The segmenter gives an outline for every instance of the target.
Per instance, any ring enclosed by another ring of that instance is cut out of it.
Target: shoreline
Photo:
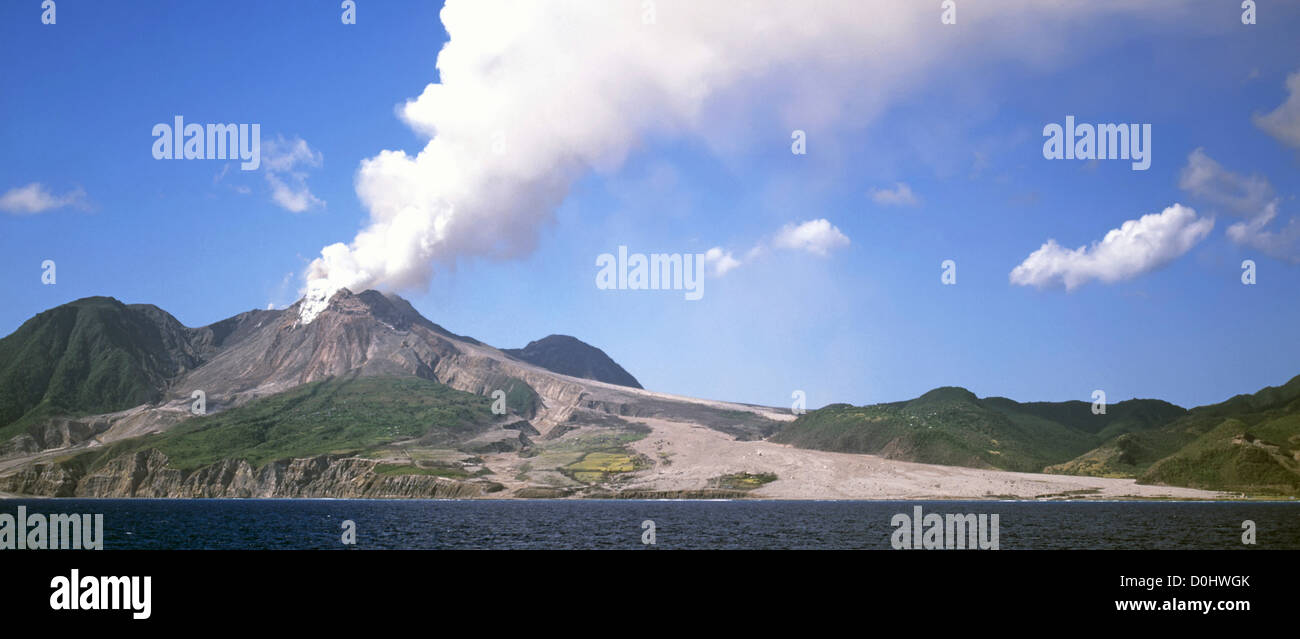
[[[599,497],[521,498],[374,498],[296,497],[60,497],[0,493],[0,501],[240,501],[313,501],[436,502],[480,502],[485,503],[518,502],[733,502],[768,503],[783,502],[890,503],[935,502],[1047,503],[1188,503],[1224,504],[1229,503],[1287,503],[1300,504],[1300,499],[1293,497],[1258,497],[1215,498],[1140,496],[1117,497],[1049,498],[953,497],[875,498],[797,498],[775,497],[683,498]]]

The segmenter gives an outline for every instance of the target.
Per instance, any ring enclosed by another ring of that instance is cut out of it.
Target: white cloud
[[[820,256],[825,256],[835,249],[846,247],[850,242],[848,237],[826,219],[818,219],[797,224],[787,224],[773,237],[772,245],[776,248],[805,251]]]
[[[307,174],[303,167],[320,167],[323,159],[320,153],[311,149],[301,137],[287,140],[280,136],[263,144],[262,159],[266,179],[271,189],[273,201],[283,208],[295,213],[300,213],[325,204],[310,191],[307,182]]]
[[[1287,99],[1275,109],[1268,114],[1253,116],[1254,123],[1261,129],[1283,143],[1293,147],[1300,148],[1300,70],[1287,76],[1286,85],[1289,94]]]
[[[873,189],[871,193],[871,197],[874,202],[881,205],[892,206],[915,206],[918,202],[909,185],[898,181],[893,189]]]
[[[823,218],[798,224],[786,224],[769,240],[760,241],[745,252],[743,258],[736,258],[733,252],[719,247],[714,247],[705,252],[705,262],[711,266],[711,274],[717,278],[741,266],[759,260],[768,254],[771,248],[804,251],[824,258],[832,251],[849,245],[850,239]]]
[[[1197,148],[1189,155],[1188,163],[1180,173],[1179,187],[1193,195],[1204,198],[1216,204],[1227,207],[1236,213],[1252,216],[1263,208],[1273,197],[1273,189],[1267,180],[1259,176],[1244,176],[1227,171],[1219,164],[1207,155],[1202,148]]]
[[[1190,193],[1226,208],[1229,213],[1245,219],[1228,227],[1226,234],[1236,244],[1253,248],[1273,257],[1300,264],[1300,221],[1293,215],[1279,232],[1266,229],[1279,215],[1280,198],[1276,197],[1273,186],[1266,178],[1257,175],[1245,176],[1227,170],[1198,147],[1189,157],[1187,166],[1181,172],[1179,186]]]
[[[1096,43],[1086,24],[1098,16],[1173,20],[1179,5],[1169,0],[1048,3],[1025,0],[981,0],[979,9],[962,13],[963,26],[935,39],[939,13],[927,4],[830,0],[806,3],[766,0],[739,9],[731,3],[688,0],[656,0],[654,24],[644,24],[640,3],[603,1],[565,3],[450,0],[439,14],[449,39],[437,57],[438,84],[430,84],[397,111],[411,129],[431,138],[421,151],[385,150],[360,163],[355,190],[370,220],[349,243],[327,245],[305,274],[306,280],[327,279],[331,287],[425,287],[434,267],[477,256],[508,258],[531,253],[544,226],[576,180],[592,170],[613,171],[649,136],[703,138],[711,149],[737,146],[727,136],[758,142],[785,137],[792,128],[814,131],[841,124],[862,127],[927,79],[936,66],[964,68],[1010,58],[1045,68]],[[740,105],[779,120],[783,135],[734,124],[752,116],[729,105]],[[1063,31],[1080,34],[1065,42],[1057,35]]]
[[[1264,229],[1278,216],[1278,201],[1274,200],[1264,207],[1260,214],[1248,220],[1236,223],[1228,227],[1227,234],[1230,239],[1238,244],[1254,248],[1272,257],[1300,264],[1300,218],[1293,216],[1280,231],[1272,231]]]
[[[1109,283],[1130,279],[1158,268],[1181,256],[1209,235],[1214,225],[1213,218],[1198,218],[1194,210],[1176,203],[1160,213],[1146,214],[1139,219],[1124,222],[1120,228],[1109,231],[1100,242],[1093,242],[1091,246],[1068,250],[1050,239],[1010,272],[1010,280],[1013,284],[1040,287],[1062,285],[1070,291],[1092,280]]]
[[[62,195],[53,195],[41,183],[34,182],[24,186],[12,188],[0,196],[0,210],[17,215],[34,214],[65,207],[73,207],[83,209],[88,208],[85,191],[81,188],[77,188]]]
[[[734,258],[732,252],[726,251],[720,247],[714,247],[705,252],[705,260],[707,264],[711,266],[711,273],[715,276],[721,276],[741,265],[740,261]]]

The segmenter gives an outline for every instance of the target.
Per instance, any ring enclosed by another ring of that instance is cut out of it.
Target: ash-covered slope
[[[525,385],[537,396],[533,406],[509,406],[509,410],[533,421],[544,435],[555,425],[581,419],[583,413],[692,419],[747,439],[762,437],[776,428],[766,417],[768,409],[678,397],[558,372],[518,358],[468,337],[457,335],[423,317],[401,297],[369,290],[357,295],[342,288],[324,300],[305,298],[276,316],[267,318],[226,342],[226,346],[198,368],[182,376],[174,385],[173,396],[182,401],[197,389],[207,393],[209,410],[239,405],[251,399],[287,390],[296,386],[346,374],[419,377],[436,381],[458,390],[484,395]],[[600,353],[615,370],[623,369]]]
[[[561,374],[600,381],[639,389],[643,387],[636,379],[601,350],[571,336],[554,334],[531,342],[521,349],[503,349],[505,353],[522,360]]]

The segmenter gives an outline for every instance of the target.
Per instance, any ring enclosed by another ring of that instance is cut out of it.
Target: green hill
[[[0,442],[21,432],[28,427],[52,415],[79,415],[117,411],[158,400],[167,380],[183,368],[197,364],[187,352],[185,328],[164,312],[150,306],[128,306],[110,297],[89,297],[50,309],[25,322],[16,332],[0,340]]]
[[[1163,401],[1134,399],[1109,405],[1105,415],[1092,415],[1091,404],[1084,401],[1019,403],[1003,397],[979,398],[963,388],[940,387],[912,401],[862,406],[836,404],[810,412],[787,424],[772,440],[806,448],[877,455],[906,461],[1012,470],[1138,479],[1143,482],[1264,495],[1300,495],[1300,376],[1286,384],[1235,397],[1221,403],[1187,410]]]
[[[1147,429],[1185,413],[1184,409],[1157,400],[1131,400],[1110,406],[1106,415],[1093,415],[1088,402],[1036,403],[1023,404],[1004,398],[979,399],[967,389],[943,386],[910,401],[856,407],[845,404],[832,405],[805,414],[789,424],[771,439],[801,447],[840,452],[869,453],[900,460],[1022,471],[1041,471],[1044,466],[1073,458],[1099,444],[1104,433]]]
[[[1136,477],[1143,482],[1252,493],[1296,494],[1300,489],[1300,376],[1281,386],[1269,387],[1250,395],[1239,395],[1221,403],[1192,409],[1184,416],[1158,428],[1121,435],[1068,462],[1047,468],[1048,472],[1119,477]]]
[[[1300,493],[1300,433],[1300,416],[1291,414],[1251,427],[1235,419],[1225,420],[1216,428],[1175,453],[1154,463],[1140,478],[1141,483],[1167,484],[1257,494],[1273,494],[1294,495]],[[1254,436],[1250,431],[1274,431],[1279,427],[1287,432],[1278,439],[1266,439]]]
[[[1139,432],[1167,423],[1186,414],[1186,409],[1161,400],[1135,399],[1109,404],[1104,414],[1096,415],[1092,413],[1092,403],[1082,401],[1050,402],[1032,402],[1020,403],[1003,397],[992,397],[982,400],[985,405],[1010,415],[1024,415],[1038,418],[1063,425],[1075,430],[1092,434],[1104,440],[1130,432]]]

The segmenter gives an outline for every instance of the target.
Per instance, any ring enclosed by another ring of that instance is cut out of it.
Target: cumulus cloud
[[[321,153],[312,149],[301,137],[287,140],[280,136],[275,139],[265,142],[262,147],[262,159],[265,177],[271,189],[272,200],[279,206],[294,213],[300,213],[325,204],[312,193],[307,183],[307,167],[320,167],[323,160]]]
[[[436,263],[447,267],[466,257],[512,258],[532,252],[540,230],[576,180],[591,170],[612,171],[649,136],[704,137],[715,148],[729,148],[722,135],[749,136],[756,140],[785,136],[729,125],[746,116],[737,109],[761,109],[786,130],[811,130],[844,121],[864,126],[938,66],[969,65],[1000,58],[1021,59],[1042,66],[1077,50],[1061,43],[1055,26],[1070,25],[1073,34],[1091,17],[1119,14],[1167,19],[1173,2],[1105,0],[1083,3],[1045,3],[1028,0],[983,0],[962,14],[963,27],[936,37],[939,13],[929,4],[832,0],[805,3],[765,0],[740,8],[725,2],[658,0],[651,21],[639,2],[546,3],[527,0],[500,3],[449,0],[440,15],[449,40],[436,58],[440,80],[398,108],[400,119],[430,141],[416,153],[387,149],[360,163],[355,188],[370,220],[350,242],[327,245],[307,271],[308,280],[325,280],[329,287],[425,287]]]
[[[881,205],[890,206],[913,206],[919,203],[908,184],[901,182],[897,182],[893,189],[873,189],[871,192],[871,197],[874,202]]]
[[[1285,84],[1288,91],[1288,98],[1270,113],[1253,116],[1254,124],[1284,144],[1300,149],[1300,70],[1288,76]]]
[[[1279,231],[1268,228],[1279,215],[1280,198],[1276,197],[1273,185],[1265,178],[1258,175],[1245,176],[1228,170],[1207,155],[1203,149],[1198,148],[1191,153],[1180,175],[1179,186],[1187,192],[1223,207],[1229,214],[1245,219],[1229,226],[1226,233],[1230,240],[1240,245],[1256,249],[1272,257],[1300,264],[1300,221],[1293,215]]]
[[[743,258],[737,258],[733,252],[719,247],[714,247],[705,252],[705,261],[710,267],[711,276],[719,277],[745,264],[749,264],[767,255],[772,249],[802,251],[825,258],[834,250],[848,246],[850,242],[849,238],[827,220],[819,219],[796,224],[786,224],[769,239],[761,240],[744,253]]]
[[[705,261],[710,267],[712,276],[721,276],[741,265],[740,261],[736,259],[731,251],[726,251],[720,247],[714,247],[705,252]]]
[[[1101,241],[1074,249],[1066,249],[1051,238],[1010,272],[1010,280],[1013,284],[1040,287],[1062,285],[1070,291],[1092,280],[1109,283],[1130,279],[1163,266],[1184,254],[1210,234],[1214,224],[1213,218],[1199,217],[1194,210],[1176,203],[1160,213],[1146,214],[1139,219],[1125,221],[1120,228],[1109,231]]]
[[[38,214],[47,211],[67,207],[84,209],[88,208],[85,191],[79,187],[60,195],[55,195],[48,191],[45,186],[37,182],[33,182],[24,186],[12,188],[0,196],[0,210],[17,215]]]
[[[776,234],[772,241],[773,247],[781,249],[798,250],[824,257],[834,250],[848,246],[851,240],[826,219],[818,219],[796,224],[787,224]]]

